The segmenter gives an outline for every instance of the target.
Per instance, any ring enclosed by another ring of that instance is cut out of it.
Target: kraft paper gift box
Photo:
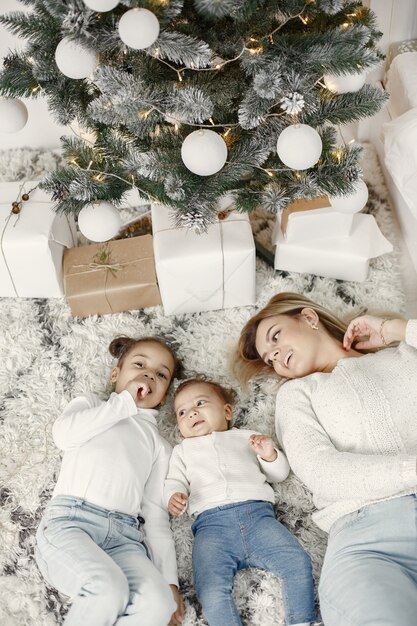
[[[287,242],[310,241],[313,239],[325,239],[345,236],[349,236],[351,230],[353,219],[353,214],[348,214],[335,211],[331,206],[329,199],[325,195],[317,198],[296,200],[288,205],[277,218],[274,230],[272,236],[272,242],[274,246],[277,242],[279,229]]]
[[[341,237],[332,239],[295,242],[286,242],[280,230],[278,234],[275,256],[275,269],[315,274],[326,277],[351,281],[363,281],[367,278],[370,259],[392,251],[392,245],[382,234],[373,216],[365,214],[354,214],[351,233],[350,237]]]
[[[225,218],[209,226],[207,233],[197,234],[189,230],[174,227],[170,209],[162,205],[152,205],[152,222],[156,268],[164,311],[166,315],[205,311],[255,304],[255,276],[256,262],[254,241],[248,216],[232,211]]]
[[[74,220],[64,215],[58,215],[53,209],[54,203],[48,194],[37,187],[39,181],[29,181],[25,182],[12,182],[0,183],[0,234],[1,244],[0,267],[0,297],[34,297],[38,298],[61,297],[63,293],[62,261],[64,249],[77,244]],[[22,207],[17,215],[11,212],[13,202],[19,202]],[[28,201],[21,200],[22,195],[30,192]]]
[[[84,317],[95,314],[106,314],[160,305],[161,301],[157,284],[151,234],[144,236],[79,247],[67,250],[64,255],[64,278],[65,294],[73,315]]]

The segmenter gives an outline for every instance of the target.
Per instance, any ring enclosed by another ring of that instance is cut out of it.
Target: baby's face
[[[230,404],[227,404],[213,386],[207,383],[202,382],[188,385],[175,396],[174,408],[179,428],[181,433],[184,438],[195,437],[228,430],[228,423],[232,416],[232,408]]]

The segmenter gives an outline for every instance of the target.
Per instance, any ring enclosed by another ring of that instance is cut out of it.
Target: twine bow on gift
[[[90,263],[86,264],[74,265],[73,267],[77,268],[86,267],[94,271],[104,269],[109,270],[115,278],[117,272],[121,269],[124,264],[112,262],[111,255],[111,249],[110,251],[107,244],[105,245],[100,247]]]

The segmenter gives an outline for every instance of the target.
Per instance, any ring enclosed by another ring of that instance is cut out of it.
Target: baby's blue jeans
[[[237,571],[245,568],[254,567],[271,572],[280,580],[285,614],[287,624],[295,624],[315,621],[314,590],[310,558],[293,535],[281,524],[276,520],[272,504],[262,501],[249,501],[225,505],[203,511],[194,522],[192,528],[195,539],[193,549],[193,565],[194,585],[205,616],[210,626],[241,626],[241,621],[235,604],[232,597],[234,578]]]
[[[326,626],[417,626],[417,495],[409,495],[366,506],[353,513],[344,516],[334,523],[330,530],[328,546],[324,561],[319,590],[322,617]]]
[[[82,626],[159,626],[167,624],[176,607],[170,587],[148,557],[141,522],[136,517],[102,508],[76,498],[67,496],[56,496],[48,504],[36,535],[35,557],[40,571],[47,582],[64,594],[70,596],[73,601],[65,620],[65,626]]]

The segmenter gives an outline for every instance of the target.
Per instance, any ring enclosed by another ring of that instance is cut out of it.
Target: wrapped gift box
[[[89,315],[112,313],[158,305],[161,303],[156,277],[151,234],[144,236],[73,248],[65,251],[64,258],[64,281],[65,293],[73,315],[85,317]]]
[[[64,249],[76,245],[76,234],[73,220],[64,215],[58,215],[53,209],[54,204],[48,194],[38,188],[31,190],[38,185],[38,181],[0,183],[0,238],[1,244],[0,267],[0,297],[35,297],[40,298],[59,297],[63,295],[62,260]],[[21,202],[21,213],[15,214],[11,212],[13,202]],[[23,194],[30,192],[28,201],[21,200]]]
[[[278,231],[277,243],[275,255],[275,269],[305,273],[310,273],[337,279],[353,281],[363,281],[368,277],[369,259],[392,251],[392,245],[382,234],[373,216],[362,214],[354,214],[351,233],[350,237],[337,237],[332,239],[297,242],[287,242],[284,238],[281,231]]]
[[[353,218],[353,214],[348,214],[335,211],[331,206],[329,199],[325,196],[311,199],[301,199],[293,202],[277,217],[277,221],[273,231],[272,240],[273,245],[277,244],[279,230],[286,242],[309,241],[316,239],[325,239],[338,237],[349,236],[352,226]]]
[[[232,210],[225,218],[210,226],[207,233],[197,234],[189,230],[173,227],[170,209],[162,205],[152,205],[152,221],[156,269],[165,314],[176,314],[211,310],[255,304],[255,268],[256,262],[254,241],[248,216]]]

